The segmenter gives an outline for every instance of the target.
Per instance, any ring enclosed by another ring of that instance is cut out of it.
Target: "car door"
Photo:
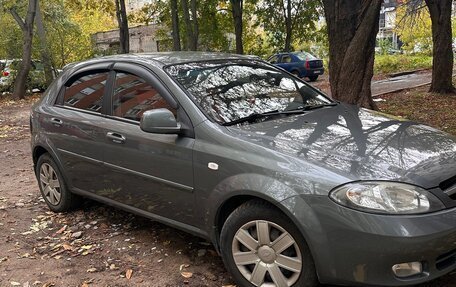
[[[194,138],[188,136],[172,134],[153,134],[142,131],[139,125],[142,114],[148,110],[162,108],[168,109],[176,116],[178,121],[182,121],[184,111],[177,107],[176,103],[157,78],[149,71],[134,65],[118,63],[114,68],[116,73],[111,101],[110,115],[108,121],[105,147],[104,152],[107,190],[101,195],[116,201],[141,210],[184,223],[190,224],[193,219],[193,169],[192,154]]]
[[[77,191],[94,192],[104,189],[103,176],[103,147],[106,131],[102,128],[105,121],[103,107],[103,99],[107,91],[106,86],[108,81],[109,71],[106,65],[86,69],[75,75],[68,80],[60,92],[55,105],[50,107],[43,122],[47,125],[45,129],[54,146],[53,148],[61,163],[70,188]]]
[[[290,54],[283,54],[281,57],[279,66],[288,71],[291,72],[294,64],[293,65],[293,60]]]

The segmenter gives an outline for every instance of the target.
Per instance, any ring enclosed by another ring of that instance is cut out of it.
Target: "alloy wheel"
[[[51,165],[47,163],[43,163],[40,168],[39,179],[43,194],[49,203],[53,205],[59,205],[61,198],[61,192],[60,183],[56,172]]]

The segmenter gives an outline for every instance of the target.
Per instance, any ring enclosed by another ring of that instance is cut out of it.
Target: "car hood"
[[[351,180],[394,180],[416,184],[426,188],[436,187],[443,181],[456,175],[456,138],[446,133],[425,125],[389,115],[349,105],[341,104],[333,107],[327,107],[302,114],[269,120],[263,122],[232,127],[228,129],[237,136],[253,143],[273,150],[311,163],[342,175]]]

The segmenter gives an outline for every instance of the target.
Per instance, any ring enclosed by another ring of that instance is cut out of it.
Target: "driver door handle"
[[[63,121],[57,118],[51,118],[51,123],[56,126],[61,126],[63,123]]]
[[[113,142],[118,144],[122,144],[125,143],[126,139],[126,137],[121,134],[114,132],[108,132],[105,136]]]

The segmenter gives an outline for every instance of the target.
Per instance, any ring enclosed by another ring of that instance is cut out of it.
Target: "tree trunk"
[[[54,74],[52,69],[51,58],[49,50],[47,45],[47,41],[46,32],[44,26],[39,0],[37,0],[36,15],[36,29],[40,44],[40,49],[41,59],[44,67],[46,86],[49,86],[52,82],[54,78]]]
[[[188,0],[181,0],[182,7],[183,11],[183,16],[186,34],[186,44],[185,46],[187,50],[196,50],[194,49],[193,48],[194,38],[193,27],[190,18],[188,3]]]
[[[171,6],[172,24],[172,28],[173,46],[173,50],[176,51],[180,51],[181,49],[180,40],[179,25],[178,6],[177,0],[171,0],[170,2]]]
[[[115,0],[116,8],[116,14],[119,28],[120,44],[120,54],[129,53],[130,48],[129,45],[129,33],[128,22],[125,4],[125,0]]]
[[[291,0],[287,0],[287,6],[284,10],[285,16],[284,14],[285,20],[285,28],[286,32],[285,45],[284,49],[286,52],[290,52],[291,51],[291,47],[292,27],[292,11]]]
[[[16,10],[12,9],[10,11],[13,17],[16,21],[20,27],[23,33],[23,51],[22,60],[14,83],[13,98],[18,99],[22,99],[25,97],[27,80],[31,66],[32,47],[33,33],[33,29],[37,6],[37,0],[29,0],[27,12],[26,16],[25,21],[17,14]]]
[[[433,52],[433,67],[432,80],[430,92],[441,93],[454,93],[455,89],[452,83],[453,65],[452,36],[451,11],[452,11],[452,0],[425,0],[425,1],[430,13],[432,24]]]
[[[379,18],[382,0],[366,0],[362,1],[344,0],[323,0],[324,7],[328,31],[330,59],[329,66],[329,72],[332,96],[333,98],[350,104],[354,104],[376,110],[376,106],[372,99],[371,84],[373,73],[374,57],[376,36],[379,29]]]
[[[243,41],[242,37],[243,29],[243,0],[230,0],[231,4],[232,18],[233,16],[235,34],[236,48],[236,53],[238,54],[242,54],[244,53],[243,46]]]
[[[198,25],[197,8],[197,0],[191,0],[191,7],[193,26],[193,34],[191,50],[196,51],[198,47],[199,29]]]

